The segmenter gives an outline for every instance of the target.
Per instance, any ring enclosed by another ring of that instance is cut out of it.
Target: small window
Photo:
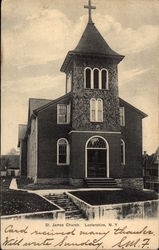
[[[57,107],[57,123],[60,124],[69,124],[70,122],[70,104],[66,105],[68,104],[58,104]]]
[[[102,85],[102,89],[108,89],[108,71],[105,69],[104,68],[101,72]]]
[[[93,73],[94,79],[94,88],[97,89],[99,88],[99,70],[98,69],[94,69]]]
[[[90,101],[90,120],[91,122],[95,122],[96,120],[96,101],[93,97]]]
[[[103,122],[103,100],[101,99],[97,99],[97,121],[99,122]]]
[[[64,138],[62,138],[58,140],[57,143],[57,164],[60,165],[68,165],[69,163],[69,145],[68,141]]]
[[[121,138],[121,164],[124,165],[125,165],[125,143]]]
[[[85,71],[85,84],[86,88],[91,88],[91,69],[87,68]]]
[[[120,107],[120,124],[121,126],[125,126],[125,111],[124,107]]]

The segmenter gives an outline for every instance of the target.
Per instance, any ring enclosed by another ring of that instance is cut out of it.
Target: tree
[[[17,152],[15,148],[11,148],[11,149],[8,154],[10,155],[14,155],[18,153]]]
[[[3,171],[7,170],[9,167],[11,163],[10,164],[10,159],[7,157],[4,156],[0,157],[0,170]]]

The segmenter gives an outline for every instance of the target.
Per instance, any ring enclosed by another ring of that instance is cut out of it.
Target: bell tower
[[[91,5],[91,0],[89,0],[88,5],[83,7],[88,9],[88,23],[78,44],[74,50],[68,52],[60,71],[67,73],[66,74],[67,84],[67,90],[72,92],[72,129],[82,131],[120,131],[119,112],[118,80],[118,64],[124,57],[111,49],[97,29],[92,20],[91,13],[92,9],[96,9],[96,7]],[[71,88],[68,88],[69,84],[71,84]]]

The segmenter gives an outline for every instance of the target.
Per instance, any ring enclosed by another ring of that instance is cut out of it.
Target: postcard
[[[2,5],[2,139],[1,164],[1,249],[116,249],[159,249],[159,244],[159,182],[158,105],[159,31],[159,1],[155,0],[43,0],[3,0]]]

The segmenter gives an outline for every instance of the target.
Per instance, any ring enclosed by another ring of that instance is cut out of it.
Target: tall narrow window
[[[60,124],[66,124],[70,123],[70,104],[66,105],[68,104],[58,104],[57,107],[57,123]]]
[[[99,70],[98,69],[94,69],[93,73],[94,79],[94,88],[98,89],[99,87]]]
[[[121,126],[125,126],[125,111],[124,107],[120,107],[120,124]]]
[[[66,84],[66,93],[69,93],[71,91],[72,79],[72,74],[70,73],[65,77],[67,78],[66,81],[67,81]]]
[[[85,87],[87,88],[91,88],[91,69],[87,68],[85,71]]]
[[[69,145],[68,141],[64,138],[62,138],[58,140],[57,143],[57,164],[60,165],[68,165],[69,163]]]
[[[101,72],[102,88],[103,89],[108,89],[108,71],[105,69],[104,68]]]
[[[97,99],[97,121],[99,122],[103,122],[103,100],[101,99]]]
[[[91,122],[95,122],[96,120],[96,101],[93,97],[90,101],[90,120]]]
[[[124,165],[125,165],[125,143],[121,138],[121,164]]]

